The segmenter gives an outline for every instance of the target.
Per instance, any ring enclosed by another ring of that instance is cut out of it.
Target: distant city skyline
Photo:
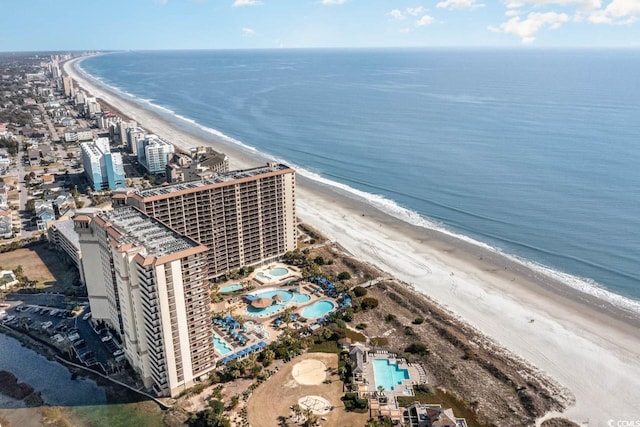
[[[57,2],[34,0],[29,2],[5,2],[2,6],[3,24],[0,28],[0,51],[214,49],[354,47],[640,47],[640,0],[434,0],[428,1],[384,0],[113,0],[107,3],[88,2],[84,0],[65,0]]]

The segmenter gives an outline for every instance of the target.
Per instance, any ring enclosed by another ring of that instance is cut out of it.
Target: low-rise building
[[[215,175],[229,171],[229,159],[225,154],[217,152],[209,147],[199,147],[191,151],[189,155],[182,153],[175,153],[171,156],[166,168],[167,181],[170,183],[209,179]]]
[[[12,218],[12,214],[11,210],[3,206],[0,210],[0,237],[5,238],[11,238],[14,236],[13,229]]]
[[[70,142],[89,141],[93,139],[93,134],[92,130],[88,128],[80,129],[73,128],[65,129],[64,138],[66,142]]]
[[[441,405],[427,404],[423,404],[416,402],[407,407],[404,413],[404,417],[405,425],[412,427],[468,427],[465,418],[457,418],[452,409],[444,409]]]

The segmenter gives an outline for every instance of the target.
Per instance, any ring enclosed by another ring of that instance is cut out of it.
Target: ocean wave
[[[263,158],[289,165],[295,169],[296,173],[315,182],[332,188],[347,196],[367,203],[378,210],[406,223],[419,227],[440,232],[457,239],[503,256],[510,260],[583,293],[597,298],[632,313],[640,314],[640,302],[609,291],[591,279],[583,278],[554,269],[531,260],[521,258],[515,255],[506,253],[501,249],[475,239],[469,236],[452,231],[443,224],[430,219],[413,210],[403,207],[398,203],[384,196],[356,189],[348,185],[326,178],[320,174],[258,149],[226,134],[216,129],[202,125],[193,119],[182,115],[164,106],[154,103],[152,99],[141,98],[105,82],[101,79],[90,74],[80,67],[82,59],[73,65],[82,75],[108,90],[137,104],[188,124],[214,136],[219,142],[234,145],[244,151]],[[450,100],[460,102],[483,102],[492,100],[462,96]]]

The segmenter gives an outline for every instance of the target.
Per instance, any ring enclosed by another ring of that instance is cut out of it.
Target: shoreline
[[[563,284],[501,254],[441,232],[412,225],[383,213],[364,201],[345,196],[338,191],[298,175],[297,196],[297,214],[300,219],[336,241],[356,258],[370,262],[453,313],[501,345],[545,372],[574,394],[577,403],[565,411],[564,415],[577,420],[604,423],[609,419],[640,419],[640,413],[634,409],[640,407],[640,347],[637,336],[640,319],[631,313]],[[64,69],[81,87],[138,122],[143,128],[160,136],[182,149],[207,144],[229,156],[231,169],[253,167],[267,161],[260,156],[216,140],[204,131],[194,131],[181,126],[175,127],[159,114],[148,110],[90,83],[71,66],[81,58],[64,63]],[[625,396],[614,398],[613,387],[625,390]]]

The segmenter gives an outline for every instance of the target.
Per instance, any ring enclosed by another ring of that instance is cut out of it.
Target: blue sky
[[[444,0],[422,1],[388,0],[112,0],[101,2],[86,0],[0,0],[0,51],[71,50],[274,48],[327,47],[383,47],[394,46],[415,47],[640,47],[640,0]]]

